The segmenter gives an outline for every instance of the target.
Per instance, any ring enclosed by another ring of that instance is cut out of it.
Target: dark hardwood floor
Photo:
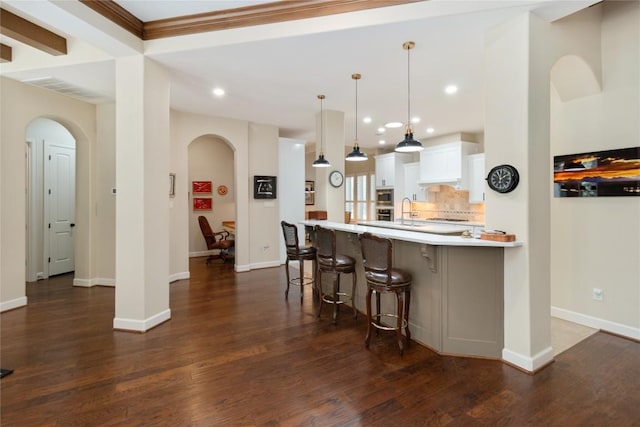
[[[171,283],[171,320],[144,334],[113,331],[114,288],[72,288],[70,275],[26,285],[29,306],[1,314],[1,367],[14,369],[14,373],[0,380],[1,426],[13,426],[343,426],[494,425],[517,426],[640,426],[640,343],[599,332],[558,356],[553,364],[532,377],[498,361],[440,356],[414,342],[400,358],[392,332],[379,334],[366,351],[363,341],[366,327],[363,315],[354,320],[344,306],[337,325],[332,325],[329,305],[319,321],[315,315],[315,305],[309,289],[301,306],[297,287],[291,290],[289,302],[284,300],[284,268],[264,269],[238,274],[218,260],[207,267],[203,258],[191,259],[191,279]]]

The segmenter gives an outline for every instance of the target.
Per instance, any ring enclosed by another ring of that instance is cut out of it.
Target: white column
[[[169,153],[169,80],[167,73],[161,66],[140,55],[116,59],[116,300],[114,328],[137,331],[145,331],[170,318],[169,299],[169,200],[168,189]]]
[[[328,178],[331,171],[338,170],[344,175],[345,167],[345,137],[344,112],[332,110],[324,110],[324,145],[323,150],[326,158],[331,164],[331,168],[316,168],[316,198],[315,202],[318,209],[327,211],[327,216],[329,221],[344,222],[344,186],[339,188],[335,188],[329,185]],[[317,113],[316,118],[316,159],[320,151],[320,113]]]
[[[503,359],[531,372],[554,359],[550,341],[550,211],[551,173],[549,115],[550,105],[549,94],[550,90],[549,75],[552,59],[547,47],[549,43],[549,25],[532,14],[523,15],[489,32],[485,47],[485,147],[487,170],[497,165],[507,163],[516,167],[520,175],[520,184],[512,193],[501,194],[487,190],[485,215],[487,228],[505,230],[516,235],[525,244],[519,248],[505,249],[504,286],[504,340]]]

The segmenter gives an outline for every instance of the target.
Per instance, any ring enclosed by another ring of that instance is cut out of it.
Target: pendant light
[[[364,161],[368,160],[366,153],[360,151],[358,140],[358,100],[357,83],[361,76],[360,74],[356,73],[351,76],[355,83],[355,137],[353,149],[345,158],[346,161]]]
[[[404,140],[398,143],[395,148],[395,152],[415,152],[423,150],[423,147],[421,143],[413,138],[413,131],[411,126],[410,95],[410,50],[415,47],[415,43],[413,41],[409,41],[402,44],[403,49],[407,50],[408,65],[407,69],[408,95],[408,114],[406,131]]]
[[[318,95],[317,97],[320,101],[320,114],[321,112],[320,121],[320,142],[321,144],[319,157],[313,162],[312,167],[330,167],[331,165],[328,160],[325,159],[323,152],[323,111],[322,104],[324,98],[325,100],[325,95]]]

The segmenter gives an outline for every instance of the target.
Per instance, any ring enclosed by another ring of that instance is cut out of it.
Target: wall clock
[[[514,166],[506,164],[493,167],[490,171],[486,179],[490,188],[495,191],[501,193],[507,193],[513,191],[517,186],[519,182],[519,175],[517,170]]]
[[[335,170],[330,173],[329,177],[329,181],[332,186],[336,188],[338,188],[342,186],[344,181],[344,177],[342,173],[339,171]]]

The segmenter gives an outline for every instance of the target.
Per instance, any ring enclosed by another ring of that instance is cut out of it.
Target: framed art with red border
[[[192,181],[192,192],[195,194],[211,194],[212,192],[212,182],[210,181]]]
[[[193,210],[198,210],[196,211],[205,210],[212,210],[212,199],[210,198],[200,198],[197,197],[193,198]]]

